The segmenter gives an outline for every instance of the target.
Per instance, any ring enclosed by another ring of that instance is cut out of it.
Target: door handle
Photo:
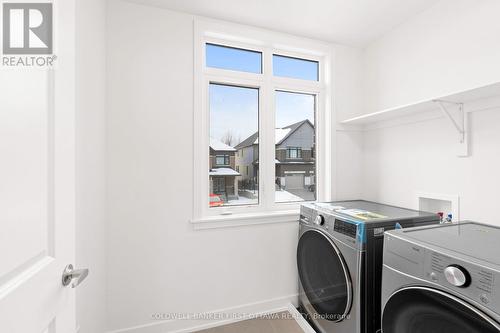
[[[80,269],[74,270],[73,265],[69,264],[65,268],[63,272],[62,279],[62,285],[65,286],[71,285],[72,288],[76,288],[88,275],[89,273],[89,269]]]

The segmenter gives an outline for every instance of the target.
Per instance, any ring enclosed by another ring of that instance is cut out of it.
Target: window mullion
[[[320,179],[317,190],[318,201],[329,201],[333,199],[332,186],[332,174],[334,170],[332,170],[332,149],[328,149],[335,146],[332,140],[332,131],[329,129],[333,127],[333,122],[332,115],[328,112],[325,111],[327,107],[331,108],[330,101],[328,101],[324,98],[325,92],[321,92],[317,95],[316,104],[316,110],[318,122],[319,125],[317,131],[317,143],[316,160],[317,166],[316,170],[317,174],[317,180]]]
[[[199,127],[196,129],[202,139],[200,140],[201,144],[198,154],[195,158],[198,166],[201,170],[199,181],[199,188],[197,193],[200,197],[197,211],[201,211],[203,216],[208,215],[209,199],[207,195],[209,192],[209,185],[206,171],[209,167],[210,161],[209,155],[207,154],[209,145],[209,98],[208,93],[209,81],[207,78],[203,77],[198,84],[203,85],[199,88],[202,93],[199,101],[202,111],[200,114],[200,118]]]
[[[274,164],[275,150],[275,121],[274,94],[272,80],[272,49],[269,48],[264,51],[264,76],[263,95],[265,108],[262,113],[263,123],[262,131],[264,135],[263,150],[262,163],[260,166],[263,178],[261,179],[261,183],[264,184],[263,199],[263,204],[266,209],[273,209],[274,205],[275,163]]]

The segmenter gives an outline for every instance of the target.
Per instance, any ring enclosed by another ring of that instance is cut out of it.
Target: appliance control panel
[[[357,225],[352,223],[347,222],[339,219],[335,219],[334,224],[334,231],[335,231],[348,236],[352,238],[356,238],[357,232]]]
[[[300,211],[300,215],[299,222],[306,224],[314,223],[313,222],[314,217],[315,213],[314,210],[309,207],[305,205],[301,205]]]
[[[495,290],[500,283],[500,273],[493,270],[454,258],[448,256],[434,251],[427,250],[424,266],[424,278],[430,281],[454,290],[463,295],[476,301],[486,307],[492,310],[497,309],[500,304],[499,293]]]

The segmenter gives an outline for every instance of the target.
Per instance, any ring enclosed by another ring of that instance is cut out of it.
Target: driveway
[[[287,191],[299,197],[300,197],[306,201],[313,201],[315,200],[315,196],[314,192],[310,192],[309,190],[305,189],[287,189]]]

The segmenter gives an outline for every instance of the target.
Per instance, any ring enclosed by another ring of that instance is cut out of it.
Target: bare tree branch
[[[222,135],[221,141],[225,144],[232,147],[236,146],[237,144],[241,142],[241,136],[236,137],[232,130],[230,129],[228,130],[227,130],[223,136]]]

